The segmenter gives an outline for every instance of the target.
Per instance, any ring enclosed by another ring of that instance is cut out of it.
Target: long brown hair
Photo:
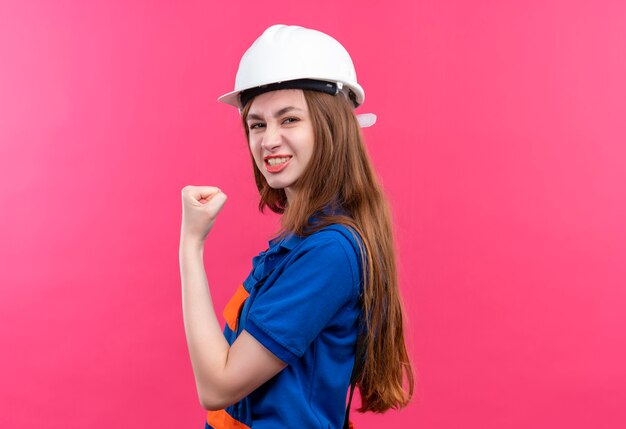
[[[312,123],[315,141],[312,158],[296,184],[296,197],[288,203],[284,189],[271,189],[253,160],[254,177],[260,194],[259,210],[267,208],[283,215],[281,220],[283,231],[306,236],[328,225],[338,223],[350,227],[358,233],[364,248],[362,252],[364,288],[362,302],[364,318],[365,358],[361,375],[357,382],[362,402],[360,411],[384,412],[391,408],[402,408],[408,403],[413,393],[414,378],[404,339],[402,306],[399,291],[390,211],[366,152],[360,128],[350,103],[344,96],[303,90]],[[248,102],[241,113],[247,140],[249,136],[246,118],[252,102]],[[315,224],[309,223],[312,215],[316,218]]]

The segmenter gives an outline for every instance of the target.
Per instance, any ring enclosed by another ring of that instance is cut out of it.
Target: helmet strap
[[[239,94],[242,107],[245,107],[247,103],[255,97],[261,94],[272,91],[284,89],[298,89],[318,91],[333,95],[340,93],[340,88],[337,83],[325,81],[309,79],[298,79],[287,81],[274,83],[244,90]]]

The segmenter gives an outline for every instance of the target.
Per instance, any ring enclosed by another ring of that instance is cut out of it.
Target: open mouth
[[[276,157],[274,158],[270,158],[266,160],[267,164],[271,166],[276,166],[280,164],[282,164],[286,162],[291,158],[289,157]]]
[[[270,157],[267,157],[264,159],[265,163],[265,167],[268,172],[273,173],[277,173],[287,166],[289,162],[292,157],[290,156],[274,156]]]

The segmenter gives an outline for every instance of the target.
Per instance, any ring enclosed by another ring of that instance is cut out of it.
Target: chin
[[[267,178],[266,177],[266,181],[269,186],[273,189],[283,189],[292,185],[292,183],[278,180],[267,180]]]
[[[267,184],[271,187],[270,188],[277,190],[285,189],[286,187],[286,186],[274,184],[269,183]]]

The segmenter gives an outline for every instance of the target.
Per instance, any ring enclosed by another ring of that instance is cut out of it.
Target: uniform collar
[[[291,250],[302,241],[307,237],[299,236],[292,233],[288,233],[282,240],[279,236],[269,241],[270,248],[275,246],[279,246],[288,250]],[[331,214],[335,215],[340,214],[346,215],[347,213],[342,207],[337,204],[333,204],[325,207],[322,211],[322,213],[327,214]],[[314,215],[309,218],[309,225],[316,222],[318,216]]]
[[[305,237],[298,236],[292,233],[288,233],[282,240],[280,236],[273,239],[269,241],[270,248],[278,246],[287,250],[291,250],[297,245],[304,240]]]
[[[280,244],[280,246],[288,250],[291,250],[297,245],[304,240],[305,237],[298,236],[294,234],[291,233],[285,237]]]

